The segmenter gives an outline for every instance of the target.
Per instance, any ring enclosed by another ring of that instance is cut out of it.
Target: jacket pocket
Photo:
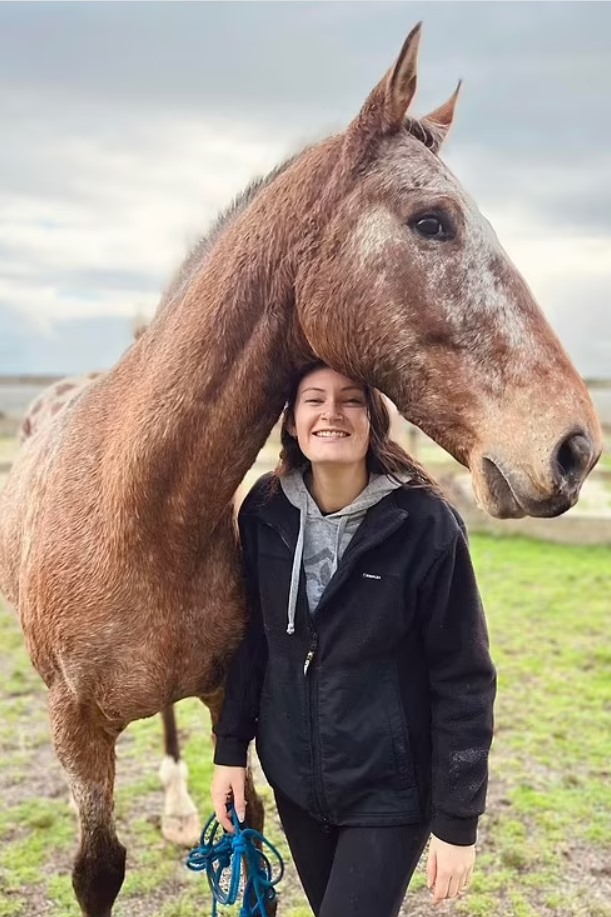
[[[409,741],[404,722],[394,667],[387,660],[364,664],[321,678],[318,707],[323,771],[325,780],[333,784],[338,793],[371,794],[397,792],[414,786],[414,772]]]

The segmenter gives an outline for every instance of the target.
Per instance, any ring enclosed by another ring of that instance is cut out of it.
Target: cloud
[[[493,155],[482,145],[468,143],[450,149],[447,162],[474,193],[483,209],[494,211],[519,210],[525,221],[520,230],[526,236],[532,236],[534,230],[543,234],[582,234],[607,238],[611,238],[611,160],[603,147],[592,150],[586,164],[577,159],[569,163],[554,162],[551,157],[537,154],[531,150],[527,158],[517,158],[509,151],[498,152]]]
[[[410,26],[424,18],[417,111],[424,112],[446,98],[461,75],[465,86],[445,159],[484,210],[582,370],[611,374],[605,335],[611,241],[611,5],[598,3],[231,3],[51,4],[0,4],[0,115],[3,125],[0,168],[0,339],[9,308],[44,335],[61,323],[82,321],[81,353],[94,362],[99,354],[94,336],[87,346],[84,325],[106,318],[129,319],[136,312],[150,312],[193,241],[243,186],[309,141],[348,123],[395,57]],[[23,349],[24,370],[37,356]]]
[[[108,113],[103,106],[88,109],[89,125],[58,131],[56,125],[23,120],[31,136],[30,155],[21,163],[22,186],[4,192],[0,230],[0,300],[13,304],[40,322],[86,314],[132,314],[136,308],[152,312],[161,292],[189,248],[221,208],[258,172],[266,172],[289,151],[289,143],[249,131],[246,125],[220,125],[209,118],[202,123],[183,115],[129,122],[119,135],[86,129],[97,121],[108,126]],[[44,147],[44,161],[53,181],[42,179],[39,151]],[[18,158],[10,144],[5,154]]]

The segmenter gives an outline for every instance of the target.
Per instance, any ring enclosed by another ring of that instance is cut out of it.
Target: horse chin
[[[504,519],[524,517],[527,513],[517,498],[509,483],[505,477],[494,463],[485,458],[482,463],[483,467],[481,476],[473,474],[473,482],[475,495],[479,504],[490,515],[496,518]]]
[[[520,518],[527,516],[545,518],[555,517],[563,514],[577,502],[578,489],[571,493],[563,492],[561,488],[554,488],[553,493],[542,496],[523,492],[519,485],[512,481],[509,473],[488,457],[484,457],[481,462],[481,473],[473,475],[475,492],[479,503],[492,516],[503,519]]]

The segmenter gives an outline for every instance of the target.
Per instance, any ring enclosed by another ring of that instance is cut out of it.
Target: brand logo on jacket
[[[363,578],[368,579],[377,580],[381,580],[382,577],[380,575],[368,573],[363,573],[362,576]]]

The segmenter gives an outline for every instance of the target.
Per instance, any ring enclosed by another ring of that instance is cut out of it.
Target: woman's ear
[[[287,409],[285,414],[284,423],[284,427],[287,433],[293,438],[297,437],[294,414]]]

